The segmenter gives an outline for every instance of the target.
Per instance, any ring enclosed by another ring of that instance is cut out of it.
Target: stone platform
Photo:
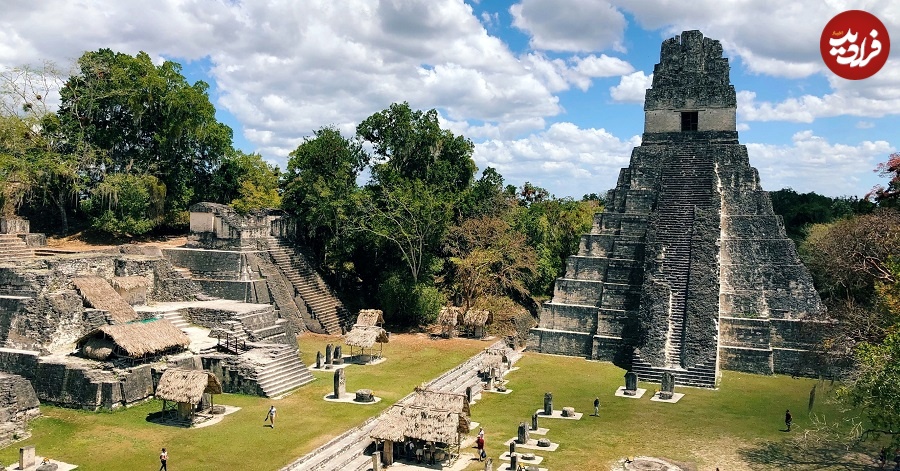
[[[638,388],[635,395],[627,395],[623,392],[625,392],[625,386],[619,387],[615,393],[615,397],[622,397],[632,399],[639,399],[645,394],[646,390],[642,388]]]
[[[537,445],[538,440],[534,439],[530,439],[524,444],[516,443],[516,449],[529,449],[534,450],[555,451],[559,446],[559,444],[551,442],[550,446],[542,447]],[[512,438],[503,443],[508,448],[510,443],[515,442],[518,438]]]
[[[575,412],[575,415],[571,417],[566,417],[562,415],[562,410],[553,410],[551,415],[546,415],[543,413],[543,409],[538,409],[536,412],[539,419],[544,418],[560,419],[571,420],[580,420],[584,414],[580,412]]]

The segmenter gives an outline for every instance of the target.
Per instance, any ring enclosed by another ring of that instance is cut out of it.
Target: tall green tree
[[[389,108],[372,115],[358,125],[357,134],[372,145],[379,160],[373,167],[373,176],[379,181],[385,183],[397,178],[407,180],[419,180],[440,192],[456,193],[467,189],[472,183],[476,169],[472,155],[474,147],[471,141],[462,136],[457,136],[448,130],[441,129],[436,110],[422,111],[411,109],[408,103],[393,103]]]
[[[223,158],[218,166],[213,172],[210,183],[201,195],[204,200],[226,204],[230,204],[240,213],[245,214],[252,210],[267,208],[277,208],[281,206],[281,195],[279,191],[279,183],[280,173],[278,168],[264,161],[261,155],[254,153],[247,154],[237,149],[230,149]]]
[[[182,74],[179,63],[166,61],[157,66],[145,52],[132,56],[107,49],[84,53],[78,60],[78,69],[61,90],[60,120],[63,131],[71,140],[84,141],[103,151],[98,179],[102,179],[102,174],[134,173],[154,175],[166,188],[165,207],[169,220],[177,220],[200,192],[197,187],[210,182],[210,176],[231,145],[232,133],[230,128],[215,119],[215,109],[209,100],[207,83],[200,81],[190,85]]]
[[[352,227],[352,219],[356,213],[357,178],[370,159],[359,140],[345,138],[334,127],[326,127],[315,131],[314,136],[306,139],[289,156],[287,169],[282,178],[283,198],[283,207],[297,219],[298,236],[312,248],[320,264],[326,264],[336,253],[349,244],[347,238]]]

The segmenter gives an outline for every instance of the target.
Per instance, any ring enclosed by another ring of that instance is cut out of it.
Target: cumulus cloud
[[[862,196],[859,190],[871,187],[874,182],[873,168],[896,148],[886,141],[864,141],[855,145],[829,143],[827,139],[808,130],[794,134],[791,145],[753,144],[746,144],[751,164],[758,169],[763,188],[770,191],[790,187],[799,192],[808,192],[813,191],[831,196],[852,195]]]
[[[556,195],[578,195],[593,193],[601,193],[615,186],[619,169],[628,165],[632,148],[640,143],[639,135],[627,139],[620,139],[604,129],[583,129],[570,122],[553,123],[547,130],[514,140],[491,139],[476,144],[474,157],[479,168],[494,167],[503,175],[507,183],[518,186],[527,181],[547,189]]]
[[[609,88],[611,97],[617,102],[644,103],[645,94],[646,90],[652,86],[653,74],[645,75],[643,71],[636,72],[622,76],[618,85]]]
[[[513,18],[513,25],[530,35],[530,44],[534,49],[543,50],[581,52],[601,51],[610,48],[623,51],[622,42],[626,23],[624,15],[617,9],[607,2],[592,0],[524,0],[511,6],[509,11]]]

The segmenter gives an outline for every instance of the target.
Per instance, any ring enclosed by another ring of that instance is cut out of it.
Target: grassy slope
[[[32,437],[0,451],[0,463],[14,463],[18,458],[18,447],[35,444],[38,454],[78,465],[85,470],[111,470],[156,469],[158,452],[163,446],[169,449],[171,467],[185,470],[258,469],[262,470],[277,469],[380,411],[407,394],[417,385],[434,377],[460,363],[488,345],[484,342],[461,340],[435,342],[412,336],[396,336],[385,347],[386,361],[378,365],[363,367],[352,365],[347,370],[347,391],[370,387],[383,401],[371,406],[324,402],[322,398],[332,390],[332,373],[315,373],[317,380],[279,401],[250,396],[226,394],[214,397],[216,403],[242,407],[240,411],[225,417],[221,423],[201,429],[186,429],[157,425],[146,421],[147,414],[160,410],[160,403],[154,401],[116,412],[98,413],[42,406],[43,417],[32,422]],[[327,338],[308,336],[301,339],[304,361],[308,364],[314,362],[316,350],[324,350]],[[263,418],[272,402],[279,408],[277,428],[264,427]]]

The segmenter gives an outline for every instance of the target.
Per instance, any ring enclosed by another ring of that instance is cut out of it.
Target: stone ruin
[[[85,409],[113,408],[145,400],[154,394],[155,383],[167,367],[179,367],[209,370],[221,381],[224,391],[275,397],[314,379],[298,356],[297,331],[341,332],[341,305],[306,263],[304,257],[272,234],[283,234],[287,229],[278,215],[263,211],[243,218],[222,205],[200,204],[191,208],[192,234],[185,248],[127,245],[89,252],[76,253],[46,248],[42,235],[27,233],[28,221],[2,219],[4,237],[0,238],[0,372],[20,375],[31,383],[40,402]],[[161,338],[158,346],[145,351],[136,351],[127,326],[138,323],[157,326],[163,323],[170,327],[152,330],[163,337],[193,329],[210,334],[206,340],[187,342]]]
[[[761,189],[757,170],[750,166],[746,147],[739,143],[736,128],[736,93],[729,80],[729,65],[719,42],[705,37],[698,31],[688,31],[662,43],[660,61],[655,67],[652,87],[646,91],[643,143],[633,150],[629,167],[621,170],[616,187],[608,194],[606,211],[596,216],[591,232],[582,236],[578,253],[568,258],[565,275],[557,280],[552,300],[544,304],[538,327],[529,332],[528,348],[533,351],[608,360],[640,374],[643,380],[659,382],[664,371],[676,371],[682,384],[714,388],[720,368],[766,374],[802,372],[805,354],[815,342],[824,309],[809,273],[800,260],[793,242],[786,236],[781,218],[774,214],[768,193]]]

